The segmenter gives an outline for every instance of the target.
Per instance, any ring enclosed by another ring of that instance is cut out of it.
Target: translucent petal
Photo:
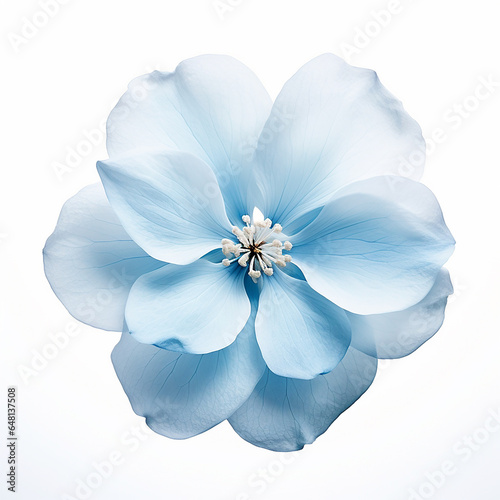
[[[302,380],[280,377],[267,370],[249,398],[229,419],[230,424],[241,437],[253,444],[274,451],[293,451],[302,449],[305,444],[310,444],[320,435],[325,432],[335,419],[358,399],[370,386],[376,374],[377,360],[350,347],[347,354],[335,369],[326,375],[321,375],[312,380]]]
[[[354,183],[338,191],[315,220],[299,233],[291,238],[293,262],[300,268],[311,287],[342,308],[358,314],[376,314],[402,310],[414,305],[424,298],[432,287],[441,268],[453,252],[454,240],[445,224],[439,204],[430,190],[420,183],[400,177],[382,176]]]
[[[285,232],[290,235],[301,227],[292,229],[292,222],[304,214],[324,205],[336,190],[352,182],[375,176],[391,174],[403,175],[418,180],[422,173],[425,157],[425,145],[419,125],[408,115],[399,101],[387,91],[373,71],[351,66],[332,54],[326,54],[312,60],[299,70],[285,85],[275,102],[270,116],[264,128],[256,151],[253,173],[262,193],[262,200],[255,201],[267,217],[283,225]]]
[[[97,328],[115,331],[121,331],[123,327],[125,304],[131,287],[138,277],[165,265],[146,254],[127,234],[109,204],[101,184],[94,184],[83,189],[64,204],[55,231],[48,239],[43,252],[45,272],[50,285],[61,302],[76,319]]]
[[[256,75],[244,65],[231,57],[218,55],[203,55],[182,62],[173,73],[154,72],[140,77],[131,82],[128,90],[111,113],[107,125],[107,147],[111,158],[128,154],[137,149],[142,151],[164,149],[189,152],[204,160],[214,171],[225,200],[228,215],[235,225],[244,211],[240,188],[248,188],[240,179],[253,153],[259,135],[272,107],[272,101]]]
[[[137,342],[126,330],[112,354],[112,360],[117,374],[135,412],[139,415],[146,417],[147,424],[156,432],[165,436],[178,439],[187,438],[205,431],[229,417],[249,396],[263,373],[265,366],[256,342],[253,328],[255,313],[249,319],[247,324],[234,343],[221,351],[202,355],[182,354]]]
[[[347,313],[352,329],[352,345],[359,350],[380,359],[387,359],[400,358],[412,353],[435,334],[443,323],[448,296],[453,293],[453,289],[448,271],[442,268],[433,287],[426,297],[416,305],[402,311],[375,315],[359,315]]]
[[[301,379],[310,379],[333,370],[344,356],[350,344],[350,325],[345,312],[316,292],[305,281],[293,278],[278,270],[273,276],[265,280],[260,296],[256,324],[256,333],[258,342],[267,365],[276,375]]]
[[[159,152],[155,153],[144,153],[115,160],[98,163],[98,169],[111,204],[126,230],[143,249],[156,259],[179,264],[190,263],[216,248],[220,247],[222,238],[232,237],[231,226],[225,213],[222,197],[214,174],[206,164],[191,154],[174,152]]]
[[[229,268],[202,259],[191,264],[182,266],[170,265],[151,273],[145,275],[138,279],[131,290],[125,314],[130,333],[138,341],[182,353],[203,354],[219,350],[231,344],[247,322],[252,308],[244,286],[245,271],[239,266],[234,265]]]

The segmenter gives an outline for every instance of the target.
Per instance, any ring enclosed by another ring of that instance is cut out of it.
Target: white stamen
[[[222,252],[225,254],[223,255],[230,256],[232,252],[233,254],[232,249],[234,248],[234,244],[232,243],[230,244],[226,244],[222,246]]]
[[[244,255],[239,258],[238,262],[240,266],[245,267],[247,266],[250,255],[250,253],[245,253]]]
[[[265,218],[259,209],[255,206],[252,219],[249,215],[243,215],[242,220],[246,225],[241,229],[235,226],[231,230],[240,243],[236,243],[226,238],[221,241],[223,254],[228,257],[223,259],[222,264],[227,268],[236,260],[240,266],[249,268],[247,272],[255,283],[264,274],[271,277],[274,273],[273,266],[284,267],[293,260],[290,255],[283,255],[283,251],[290,251],[293,245],[288,241],[283,242],[278,239],[272,239],[272,235],[281,233],[283,228],[280,224],[273,225],[271,219]]]
[[[240,244],[234,246],[232,252],[235,256],[236,257],[240,257],[241,253],[241,251],[242,245]]]
[[[243,229],[243,231],[247,238],[249,239],[253,238],[253,236],[255,232],[255,228],[251,226],[245,226]]]
[[[241,243],[246,246],[250,246],[250,244],[243,231],[236,227],[233,227],[232,231]]]
[[[270,259],[269,259],[267,255],[263,254],[262,254],[261,258],[268,267],[272,268],[272,263]]]

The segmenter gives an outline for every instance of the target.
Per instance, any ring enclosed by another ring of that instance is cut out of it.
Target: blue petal
[[[138,415],[146,417],[146,422],[151,429],[158,433],[171,438],[181,439],[191,437],[207,430],[231,416],[250,395],[266,368],[256,342],[253,327],[255,315],[253,313],[244,329],[232,345],[218,352],[202,355],[181,354],[137,342],[126,331],[112,353],[112,360],[117,374],[134,410]]]
[[[328,373],[337,366],[344,356],[350,344],[350,326],[344,311],[313,290],[305,281],[293,278],[278,270],[273,276],[266,280],[260,295],[256,324],[257,339],[265,361],[270,370],[279,376],[301,379],[311,379],[321,374]]]
[[[55,231],[48,239],[43,252],[45,272],[50,285],[61,302],[76,319],[97,328],[114,331],[121,331],[123,327],[125,305],[130,288],[137,278],[142,275],[165,265],[146,254],[127,234],[107,201],[102,185],[97,184],[86,187],[66,202],[62,209]]]
[[[244,208],[240,194],[240,176],[253,152],[258,137],[271,110],[272,102],[268,94],[254,73],[238,61],[228,56],[206,55],[186,60],[179,65],[174,73],[155,72],[135,79],[110,115],[107,126],[107,147],[111,158],[129,153],[135,149],[148,150],[166,149],[189,152],[204,160],[214,170],[226,202],[228,215],[234,223],[238,222]]]
[[[221,349],[231,344],[247,322],[252,308],[244,286],[245,271],[239,266],[235,264],[229,268],[202,259],[186,266],[170,265],[139,278],[132,288],[127,302],[125,315],[130,332],[137,341],[158,346],[173,351],[194,354],[203,354]]]
[[[288,235],[294,233],[288,226],[302,215],[324,205],[336,190],[352,182],[375,176],[391,174],[404,175],[418,180],[422,173],[425,155],[425,145],[419,125],[407,114],[400,102],[383,87],[374,71],[350,66],[341,59],[331,54],[326,54],[312,60],[299,70],[286,84],[276,100],[269,119],[264,128],[256,153],[253,172],[263,194],[262,200],[252,201],[267,217],[282,224]],[[416,165],[408,167],[408,163],[415,160],[418,156]]]
[[[381,176],[352,184],[338,191],[316,219],[300,233],[291,238],[294,247],[291,252],[295,263],[300,267],[311,287],[342,308],[358,314],[376,314],[402,310],[414,305],[424,298],[432,287],[441,268],[453,252],[454,241],[445,223],[438,203],[431,191],[422,184],[401,177]]]
[[[137,155],[98,163],[98,169],[110,202],[126,230],[139,245],[149,254],[157,259],[178,264],[186,264],[221,246],[221,238],[232,237],[231,226],[225,213],[222,197],[215,177],[211,169],[202,161],[190,154],[174,152],[157,152]]]
[[[300,268],[291,262],[287,263],[286,267],[280,269],[282,272],[293,278],[306,281],[305,280],[305,278]]]
[[[267,370],[250,397],[229,419],[230,424],[241,437],[253,444],[274,451],[295,451],[303,448],[305,444],[310,444],[320,435],[325,432],[334,420],[357,400],[370,386],[376,374],[377,360],[350,347],[347,354],[336,368],[328,374],[319,376],[312,380],[298,380],[280,377]]]
[[[448,272],[442,268],[433,287],[427,296],[416,305],[403,311],[374,315],[365,316],[347,313],[352,329],[352,346],[365,353],[383,359],[389,359],[400,358],[412,353],[437,332],[443,323],[448,296],[453,293],[453,289]]]

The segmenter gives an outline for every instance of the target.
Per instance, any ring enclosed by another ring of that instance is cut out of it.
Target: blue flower
[[[425,150],[421,129],[370,70],[352,67],[333,55],[323,55],[306,64],[288,81],[274,103],[252,71],[228,56],[202,56],[182,62],[174,73],[155,72],[135,79],[108,118],[108,160],[97,163],[102,184],[86,187],[66,203],[44,250],[46,275],[55,293],[74,317],[97,328],[124,332],[112,355],[113,365],[136,413],[143,416],[154,431],[172,438],[189,438],[227,419],[240,436],[257,446],[280,451],[296,450],[311,442],[368,389],[376,373],[377,358],[399,358],[415,350],[440,328],[452,283],[443,267],[455,245],[434,195],[419,181],[423,165],[407,161]]]

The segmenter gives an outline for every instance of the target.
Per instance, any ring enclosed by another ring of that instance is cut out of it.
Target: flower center
[[[274,237],[282,232],[282,225],[272,223],[271,219],[265,219],[259,209],[255,208],[251,219],[249,215],[245,215],[241,218],[246,225],[241,229],[235,226],[232,231],[240,243],[235,243],[227,238],[222,240],[222,251],[227,258],[223,259],[222,264],[228,268],[236,260],[241,267],[249,267],[249,275],[256,283],[263,273],[268,276],[273,276],[273,265],[284,267],[293,260],[290,255],[283,255],[283,250],[290,251],[293,245],[288,241],[283,242]]]

